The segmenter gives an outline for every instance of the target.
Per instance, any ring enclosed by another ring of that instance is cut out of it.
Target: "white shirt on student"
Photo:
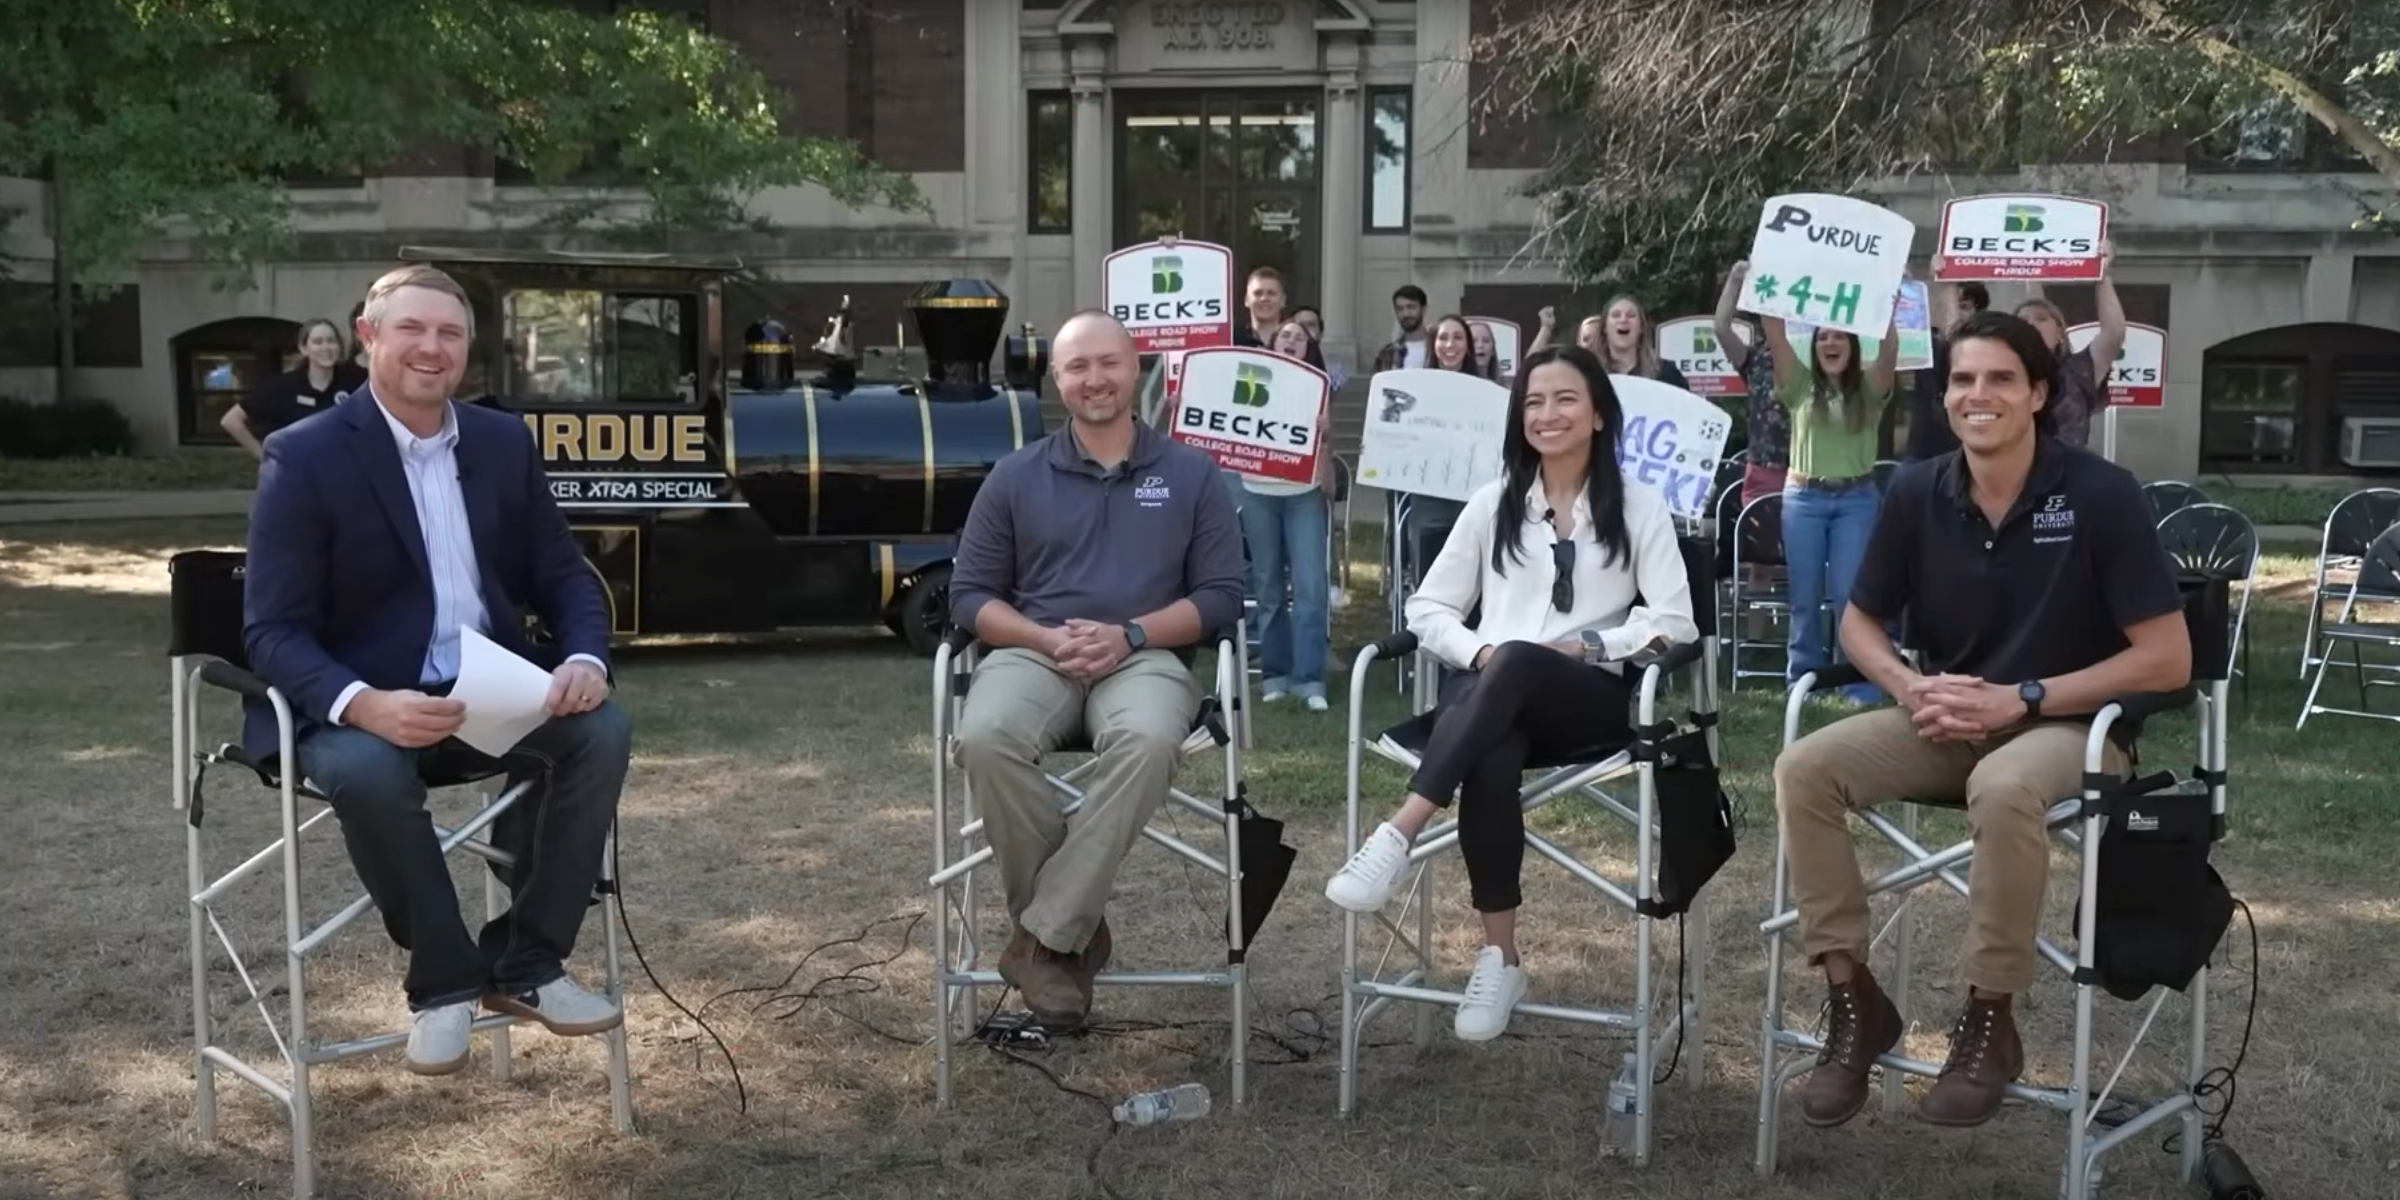
[[[1521,560],[1509,561],[1505,575],[1492,568],[1496,512],[1506,477],[1487,483],[1470,496],[1443,547],[1404,606],[1406,624],[1427,651],[1454,668],[1469,669],[1480,650],[1519,640],[1537,643],[1576,641],[1585,629],[1599,630],[1607,659],[1620,659],[1660,636],[1677,645],[1698,640],[1691,592],[1671,513],[1663,497],[1653,489],[1629,483],[1623,496],[1631,559],[1607,563],[1595,537],[1588,500],[1579,495],[1573,515],[1573,607],[1562,614],[1553,605],[1555,530],[1541,515],[1549,509],[1538,476],[1529,488]],[[1465,616],[1481,603],[1480,623],[1469,627]]]

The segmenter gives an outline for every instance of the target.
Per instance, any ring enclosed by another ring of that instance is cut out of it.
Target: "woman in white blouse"
[[[1614,454],[1623,413],[1604,366],[1588,351],[1570,345],[1531,352],[1516,378],[1503,450],[1504,476],[1476,490],[1404,612],[1423,648],[1458,672],[1444,683],[1423,758],[1403,803],[1326,886],[1327,897],[1342,908],[1372,914],[1388,901],[1407,865],[1408,850],[1437,812],[1458,796],[1460,848],[1485,936],[1454,1023],[1457,1037],[1477,1042],[1499,1036],[1527,986],[1515,939],[1525,845],[1518,788],[1529,758],[1630,741],[1632,686],[1622,659],[1698,639],[1689,585],[1669,508],[1657,492],[1625,483]],[[1480,620],[1471,626],[1465,616],[1480,603]]]

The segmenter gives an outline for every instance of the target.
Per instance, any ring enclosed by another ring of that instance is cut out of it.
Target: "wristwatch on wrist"
[[[1147,642],[1146,630],[1137,622],[1128,621],[1122,626],[1126,639],[1130,651],[1138,651],[1144,648]]]
[[[2046,696],[2046,689],[2039,680],[2024,681],[2019,685],[2018,694],[2026,709],[2025,720],[2030,721],[2041,719],[2041,705]]]
[[[1580,632],[1579,637],[1582,649],[1582,659],[1588,664],[1597,664],[1606,661],[1606,647],[1601,633],[1597,630],[1587,629]]]

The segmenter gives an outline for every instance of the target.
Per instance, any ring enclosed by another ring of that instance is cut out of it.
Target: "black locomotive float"
[[[929,656],[948,630],[948,583],[958,535],[982,481],[999,459],[1044,433],[1039,396],[1048,347],[1029,327],[1008,342],[1002,379],[990,378],[1010,300],[986,280],[953,279],[922,284],[907,300],[926,359],[919,374],[894,367],[865,378],[845,307],[814,346],[825,369],[804,378],[796,372],[799,345],[772,317],[745,330],[738,379],[722,360],[723,289],[740,262],[630,254],[460,251],[407,247],[401,260],[436,265],[456,277],[472,295],[478,332],[473,361],[489,384],[489,404],[522,415],[542,451],[552,488],[606,593],[615,634],[741,633],[882,623]]]

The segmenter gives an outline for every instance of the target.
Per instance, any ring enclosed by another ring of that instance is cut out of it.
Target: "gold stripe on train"
[[[879,609],[890,606],[896,590],[895,546],[890,543],[878,543],[877,548],[880,588]]]
[[[1013,387],[1005,388],[1007,409],[1012,430],[1013,446],[1021,450],[1025,443],[1021,412],[1018,405],[1017,393]]]
[[[1007,302],[997,297],[924,297],[911,299],[905,302],[907,307],[916,308],[959,309],[998,309],[1007,307]]]
[[[802,387],[807,433],[808,461],[807,471],[808,487],[809,534],[814,537],[818,531],[821,470],[816,408],[813,387],[804,383]]]

